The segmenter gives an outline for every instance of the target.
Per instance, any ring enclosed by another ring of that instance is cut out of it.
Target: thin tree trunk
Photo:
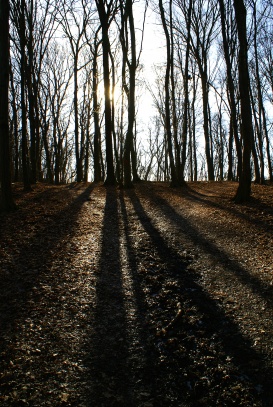
[[[194,168],[194,181],[197,181],[198,177],[198,173],[197,156],[196,136],[196,122],[195,105],[197,90],[197,85],[195,82],[195,75],[192,75],[193,84],[192,97],[191,109],[192,119],[192,138],[193,148]]]
[[[178,122],[177,113],[176,98],[175,85],[174,62],[174,38],[173,31],[172,4],[172,0],[169,1],[170,29],[170,81],[171,85],[170,94],[172,113],[172,134],[174,142],[175,152],[175,163],[177,180],[180,185],[183,181],[183,176],[181,164],[181,144],[179,139],[178,141]]]
[[[255,183],[261,183],[261,176],[259,164],[258,155],[256,150],[255,135],[258,142],[259,149],[262,149],[262,144],[263,144],[261,139],[262,137],[261,131],[261,127],[258,120],[255,109],[255,104],[253,96],[252,89],[250,89],[250,98],[252,106],[253,117],[255,128],[255,133],[253,130],[252,151],[253,159],[254,163]],[[264,165],[260,157],[260,160],[261,170]]]
[[[236,148],[238,165],[238,173],[240,174],[242,170],[242,156],[241,143],[240,143],[238,126],[236,110],[235,92],[233,79],[232,74],[232,65],[229,52],[229,48],[227,36],[226,31],[226,17],[224,1],[223,0],[219,0],[221,20],[222,33],[224,54],[226,63],[227,75],[227,84],[229,97],[229,101],[231,112],[230,111],[231,116],[231,120]]]
[[[30,147],[30,183],[35,184],[37,180],[37,171],[36,142],[36,136],[35,113],[35,106],[33,84],[33,50],[33,0],[31,0],[29,14],[25,14],[28,21],[28,29],[29,35],[27,41],[28,58],[28,62],[25,66],[26,70],[26,81],[28,93],[29,114]]]
[[[171,50],[170,37],[165,16],[165,13],[162,0],[159,0],[159,4],[161,19],[165,35],[166,40],[167,52],[167,58],[165,78],[165,126],[167,141],[168,150],[168,154],[170,162],[171,178],[171,186],[176,187],[178,186],[178,180],[174,161],[173,150],[172,136],[171,125],[170,102],[170,93],[169,86],[170,80],[171,56]]]
[[[136,44],[134,20],[133,9],[133,4],[132,0],[127,0],[125,4],[125,13],[121,16],[122,20],[121,35],[123,55],[122,77],[123,83],[123,87],[126,93],[128,100],[128,126],[125,138],[123,162],[124,176],[124,188],[133,188],[132,175],[132,165],[136,165],[134,158],[135,151],[134,150],[134,134],[135,112],[135,81],[137,65],[136,50]],[[125,70],[126,65],[128,66],[129,74],[129,87],[126,85]],[[130,42],[130,46],[129,48],[128,33],[128,29],[127,25],[129,21]],[[128,57],[128,48],[130,49],[130,61]],[[136,167],[134,168],[135,176],[136,177]]]
[[[44,146],[46,159],[46,163],[47,175],[49,183],[53,184],[53,175],[51,165],[51,154],[49,149],[47,133],[48,133],[48,125],[45,121],[42,130],[42,138]]]
[[[19,148],[18,121],[18,114],[16,106],[16,96],[14,83],[13,74],[11,67],[10,68],[10,77],[11,91],[12,99],[11,103],[12,109],[13,134],[14,140],[14,146],[13,144],[14,154],[13,160],[14,164],[14,174],[13,178],[14,182],[18,182],[19,180]]]
[[[99,183],[102,179],[101,163],[100,159],[101,153],[101,147],[100,145],[101,137],[99,119],[99,112],[98,93],[97,64],[98,44],[95,36],[95,42],[93,60],[92,82],[93,88],[93,106],[94,128],[94,181]]]
[[[136,183],[140,182],[141,180],[138,174],[137,165],[137,156],[136,139],[136,133],[137,135],[136,126],[136,120],[135,123],[135,133],[133,143],[133,147],[131,151],[132,172],[133,178],[133,182]]]
[[[230,116],[229,132],[228,151],[228,180],[231,181],[233,180],[233,137],[233,130],[232,119]]]
[[[24,191],[30,191],[32,190],[30,182],[28,150],[27,139],[27,130],[26,123],[27,117],[25,95],[26,72],[25,65],[26,58],[25,51],[26,44],[25,16],[25,0],[21,0],[20,7],[20,39],[21,63],[20,67],[21,79],[21,118],[22,124],[21,122],[22,130],[22,161],[23,175]]]
[[[264,149],[263,142],[263,128],[262,124],[263,120],[262,112],[263,106],[263,100],[261,86],[260,74],[258,56],[257,33],[257,26],[256,5],[254,1],[253,18],[254,16],[254,46],[255,60],[256,78],[258,101],[259,118],[258,123],[257,132],[259,147],[260,169],[260,184],[264,184],[265,180],[264,167],[264,154],[263,147]]]
[[[88,104],[87,109],[86,128],[86,134],[85,147],[84,152],[85,150],[84,165],[84,172],[83,179],[86,183],[88,180],[89,167],[90,151],[90,130],[91,114],[91,109],[90,90],[91,85],[90,81],[90,77],[89,76],[88,83],[88,98],[87,102]]]
[[[81,157],[81,152],[79,146],[79,132],[78,101],[78,61],[77,52],[75,57],[74,64],[74,97],[73,101],[74,105],[74,117],[75,123],[74,127],[75,137],[75,147],[76,169],[76,178],[77,182],[81,182],[83,178],[83,167]]]
[[[271,160],[270,147],[269,137],[267,128],[266,123],[266,118],[264,106],[262,106],[263,121],[264,131],[266,142],[266,146],[267,158],[268,166],[269,178],[270,182],[273,182],[273,173]]]
[[[214,173],[213,154],[211,142],[211,140],[209,128],[209,110],[208,87],[208,82],[207,75],[206,71],[202,70],[200,66],[200,71],[202,88],[203,110],[204,127],[205,147],[206,158],[207,164],[208,176],[208,180],[210,181],[214,181]]]
[[[115,121],[115,85],[116,87],[115,78],[115,61],[112,53],[110,50],[110,56],[112,71],[112,95],[111,100],[112,118],[112,122],[111,120],[112,125],[113,143],[114,153],[116,164],[116,175],[117,181],[120,185],[121,181],[121,171],[120,169],[121,165],[121,161],[118,152],[118,147],[116,130]]]
[[[189,99],[189,64],[190,42],[191,20],[192,4],[192,0],[189,1],[187,20],[187,40],[185,60],[184,81],[184,96],[183,117],[182,140],[182,146],[181,175],[183,182],[184,180],[184,175],[186,160],[186,154],[188,123]],[[191,178],[192,176],[192,143],[191,145]]]

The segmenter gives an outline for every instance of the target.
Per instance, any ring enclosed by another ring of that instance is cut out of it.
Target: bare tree
[[[168,24],[164,7],[162,0],[159,0],[159,6],[161,19],[165,36],[166,42],[166,61],[165,84],[164,90],[165,94],[165,102],[164,121],[167,139],[168,147],[168,151],[170,163],[171,177],[171,186],[176,187],[179,185],[179,182],[175,165],[174,157],[173,152],[173,147],[172,132],[171,119],[170,104],[171,106],[170,89],[171,67],[173,63],[173,57],[171,47],[171,36],[169,31]],[[169,6],[171,11],[172,5],[172,1],[170,1]]]
[[[27,111],[25,91],[26,85],[26,36],[25,11],[26,7],[25,0],[21,0],[16,11],[17,16],[18,20],[18,30],[20,42],[20,56],[21,58],[20,63],[21,85],[21,116],[22,138],[22,163],[23,171],[24,191],[31,191],[30,173],[29,158],[28,150],[27,133]]]
[[[0,180],[1,184],[0,199],[0,211],[7,211],[15,209],[15,205],[12,194],[11,183],[10,149],[9,142],[9,103],[8,99],[9,85],[9,59],[10,61],[9,52],[9,1],[5,0],[1,0],[0,3]]]
[[[203,122],[205,142],[205,150],[209,180],[214,180],[213,150],[210,130],[209,115],[210,115],[209,108],[209,68],[208,64],[209,60],[209,51],[212,43],[217,33],[217,27],[216,23],[218,16],[218,11],[214,4],[209,3],[203,0],[199,0],[194,3],[192,13],[191,50],[197,62],[201,79],[203,110]]]
[[[75,153],[76,165],[76,176],[77,182],[81,182],[83,179],[83,153],[84,145],[81,143],[79,131],[79,73],[89,61],[87,62],[82,59],[81,55],[86,46],[86,30],[90,23],[90,17],[92,13],[91,8],[87,8],[86,0],[82,0],[79,2],[74,0],[70,0],[71,3],[63,2],[60,11],[60,19],[59,21],[67,38],[70,45],[73,67],[73,96],[74,118]]]
[[[234,137],[236,146],[237,156],[237,162],[238,160],[237,169],[239,175],[241,173],[242,165],[242,153],[239,135],[238,122],[237,113],[234,81],[232,73],[232,62],[231,58],[232,50],[230,45],[231,41],[229,38],[229,31],[233,30],[233,26],[232,28],[229,20],[228,20],[224,0],[219,0],[222,34],[222,41],[226,65],[227,85],[228,95],[228,99],[230,106],[230,111],[231,129],[230,136],[229,159],[229,173],[228,177],[230,180],[233,178],[232,173],[232,147],[233,137]],[[229,14],[229,19],[231,16]]]
[[[64,144],[66,139],[68,127],[70,123],[71,109],[67,106],[68,100],[69,85],[73,74],[73,69],[68,65],[67,50],[56,43],[52,43],[47,52],[43,68],[46,74],[43,77],[43,83],[40,94],[40,110],[43,121],[43,141],[46,154],[46,165],[49,178],[51,178],[50,172],[54,171],[54,180],[55,184],[59,184],[62,178],[61,174],[62,170],[62,164],[64,152]]]
[[[185,37],[186,41],[185,60],[185,65],[183,69],[183,60],[181,48],[178,49],[179,63],[183,77],[184,96],[183,107],[182,137],[182,147],[181,168],[179,176],[181,181],[184,181],[184,173],[186,164],[187,144],[187,137],[189,125],[188,120],[189,122],[189,81],[193,78],[189,73],[189,61],[190,57],[191,37],[191,19],[193,3],[192,0],[189,0],[189,2],[186,2],[178,0],[177,5],[183,12],[186,24],[186,30]],[[179,21],[178,19],[177,25],[179,25]],[[192,159],[192,153],[191,156]]]
[[[247,38],[246,17],[246,8],[243,0],[234,0],[234,5],[239,43],[239,67],[238,65],[239,75],[240,105],[241,111],[241,129],[243,145],[243,156],[242,171],[240,175],[239,184],[235,198],[236,203],[240,203],[246,201],[250,198],[251,190],[251,169],[250,160],[253,137],[253,132],[251,108],[249,89],[250,83],[249,79]]]
[[[11,67],[11,61],[10,63],[10,86],[11,108],[12,112],[11,121],[11,127],[10,132],[11,130],[12,144],[12,152],[13,150],[12,156],[13,178],[14,182],[19,182],[19,131],[18,124],[19,116],[18,118],[19,112],[19,105],[18,107],[19,93],[18,84],[15,83],[14,75],[13,70]]]
[[[98,50],[100,43],[98,40],[98,34],[99,30],[97,30],[94,37],[94,42],[92,50],[93,56],[93,67],[92,72],[93,84],[92,82],[93,90],[93,107],[94,129],[94,154],[93,152],[94,160],[94,181],[98,182],[102,180],[101,155],[101,139],[100,116],[100,106],[98,96],[98,82],[99,84],[98,75]]]
[[[116,11],[116,4],[114,0],[110,0],[105,2],[102,0],[96,0],[96,5],[99,16],[101,28],[102,36],[103,67],[104,89],[104,106],[105,110],[104,114],[105,118],[105,129],[106,151],[107,176],[105,182],[106,185],[112,185],[116,184],[116,180],[114,167],[113,152],[112,129],[112,120],[111,99],[110,90],[111,86],[110,81],[110,71],[109,58],[110,52],[109,29],[110,24],[113,18]]]

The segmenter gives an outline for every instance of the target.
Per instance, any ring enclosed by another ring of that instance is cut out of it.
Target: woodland
[[[263,184],[267,180],[272,181],[272,91],[273,87],[272,70],[273,65],[272,48],[272,2],[265,0],[234,1],[210,0],[133,1],[103,0],[42,0],[1,1],[0,75],[1,97],[0,123],[1,207],[5,211],[14,208],[11,190],[11,182],[23,182],[25,191],[30,190],[35,183],[44,181],[57,185],[64,182],[101,181],[109,185],[118,184],[130,189],[139,180],[167,181],[174,187],[181,186],[184,182],[202,180],[226,180],[239,182],[235,198],[237,202],[247,201],[251,193],[251,181]],[[154,64],[151,76],[144,67],[152,63],[144,56],[144,47],[154,45],[162,55],[162,62]],[[140,107],[148,97],[151,101],[149,121],[144,123]],[[153,38],[146,38],[146,31],[152,15],[155,29]]]
[[[231,406],[272,407],[273,403],[273,254],[273,172],[272,168],[273,96],[273,3],[268,0],[60,0],[0,0],[0,406],[19,406],[99,406],[166,407]],[[153,62],[144,56],[147,45],[158,52],[161,62]],[[155,37],[146,39],[152,23]]]

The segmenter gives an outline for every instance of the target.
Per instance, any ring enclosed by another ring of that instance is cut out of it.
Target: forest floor
[[[237,206],[231,201],[238,186],[234,183],[190,183],[184,188],[173,189],[164,183],[143,183],[129,191],[98,184],[75,184],[60,186],[37,184],[31,193],[23,193],[20,184],[14,187],[18,211],[0,216],[0,404],[5,407],[16,406],[137,407],[180,406],[203,407],[226,406],[273,406],[273,185],[253,185],[251,202]]]

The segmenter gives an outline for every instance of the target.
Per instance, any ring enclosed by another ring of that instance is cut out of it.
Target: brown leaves
[[[0,349],[0,404],[6,407],[21,405],[57,406],[61,405],[85,407],[92,401],[94,405],[133,405],[137,406],[180,405],[262,405],[266,392],[270,394],[271,371],[269,366],[273,359],[272,339],[273,329],[270,290],[272,279],[272,231],[268,227],[272,222],[272,187],[254,186],[253,201],[246,205],[236,206],[229,200],[238,185],[230,183],[191,183],[188,189],[170,189],[167,184],[141,183],[132,192],[109,190],[99,185],[91,192],[89,184],[55,187],[38,184],[30,194],[23,194],[17,189],[18,211],[1,218],[0,261],[1,336]]]

